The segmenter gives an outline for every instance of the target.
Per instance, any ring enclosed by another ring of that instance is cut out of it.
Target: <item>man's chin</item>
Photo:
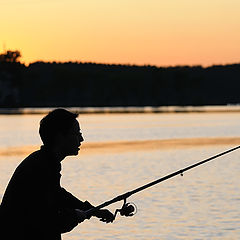
[[[78,147],[75,152],[75,155],[78,155],[80,150],[80,147]]]
[[[79,154],[80,148],[77,148],[77,149],[69,153],[68,156],[77,156]]]
[[[73,155],[77,156],[79,154],[79,150],[78,150],[74,152]]]

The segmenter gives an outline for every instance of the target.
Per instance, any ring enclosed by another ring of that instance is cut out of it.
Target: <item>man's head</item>
[[[39,133],[44,145],[51,148],[56,148],[56,147],[60,149],[64,155],[77,155],[83,138],[81,134],[79,124],[77,120],[78,114],[72,113],[64,109],[55,109],[43,118],[40,123]]]

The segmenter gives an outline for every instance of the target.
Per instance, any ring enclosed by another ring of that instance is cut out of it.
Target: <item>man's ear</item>
[[[63,133],[59,132],[60,133],[57,133],[55,137],[55,141],[54,141],[56,145],[61,145],[61,144],[64,140],[65,137],[64,137]]]

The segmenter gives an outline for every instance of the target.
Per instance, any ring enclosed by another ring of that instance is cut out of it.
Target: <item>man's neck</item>
[[[57,146],[45,146],[44,144],[44,148],[48,150],[46,151],[49,151],[59,162],[63,161],[66,156],[61,150],[61,148]]]

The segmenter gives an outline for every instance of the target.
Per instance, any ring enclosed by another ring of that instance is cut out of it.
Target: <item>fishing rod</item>
[[[179,170],[163,177],[144,185],[133,190],[120,195],[95,207],[86,211],[85,213],[87,216],[91,216],[95,212],[100,209],[107,206],[117,202],[123,200],[124,202],[121,208],[122,209],[116,209],[114,216],[114,220],[115,219],[118,212],[119,212],[121,216],[132,216],[136,213],[137,209],[134,203],[127,203],[127,198],[134,194],[150,187],[164,181],[173,177],[177,175],[179,175],[183,176],[183,173],[191,169],[224,155],[236,150],[240,148],[240,144],[239,146],[233,148],[218,154],[206,159],[189,166],[185,168]]]

